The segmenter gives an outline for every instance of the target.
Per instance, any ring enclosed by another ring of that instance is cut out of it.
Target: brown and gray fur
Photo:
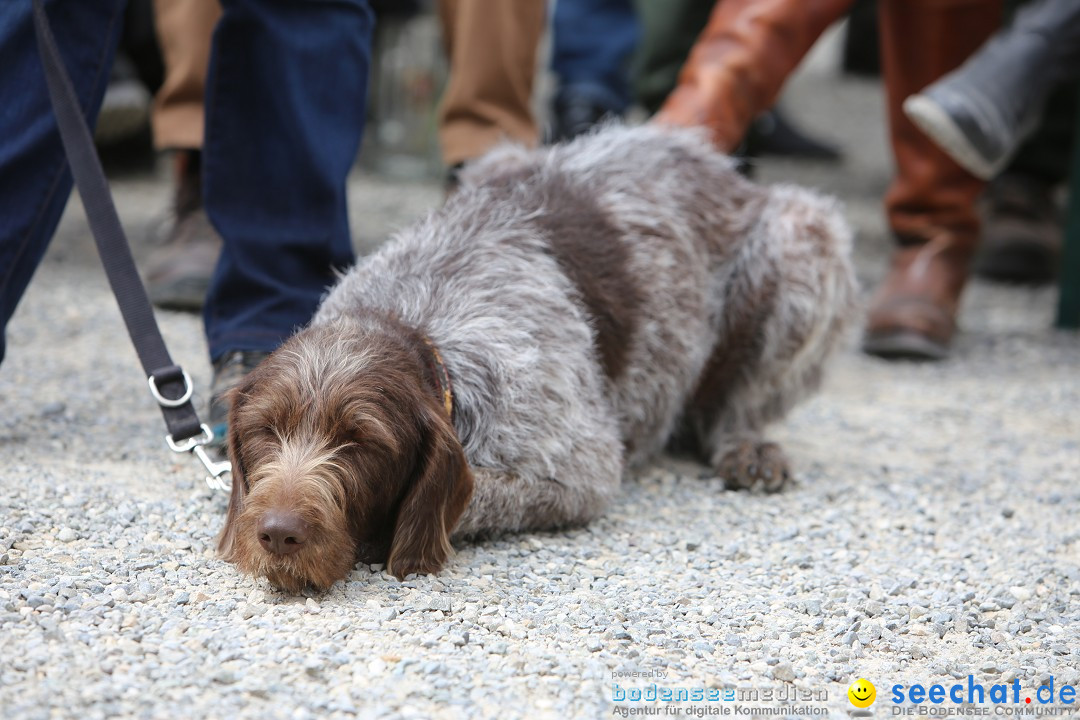
[[[465,170],[460,187],[448,202],[359,263],[332,289],[312,322],[248,377],[233,397],[229,442],[234,468],[233,493],[220,545],[225,558],[283,588],[326,587],[347,574],[357,560],[386,563],[396,576],[438,571],[451,552],[451,539],[494,531],[548,528],[584,523],[604,512],[626,471],[674,444],[693,449],[734,487],[777,490],[789,476],[784,454],[761,431],[817,386],[827,357],[840,342],[855,313],[857,291],[850,256],[851,235],[834,201],[792,186],[761,187],[746,180],[696,132],[613,126],[565,145],[537,151],[502,146]],[[303,548],[285,557],[265,551],[255,536],[261,514],[275,507],[298,512],[307,531]],[[431,377],[426,337],[438,348],[452,379],[455,415],[448,419]]]

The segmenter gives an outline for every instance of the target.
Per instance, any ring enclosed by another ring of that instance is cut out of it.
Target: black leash
[[[34,25],[50,98],[72,174],[84,204],[89,224],[110,284],[143,369],[147,376],[151,393],[160,406],[168,431],[166,442],[175,453],[191,452],[198,457],[209,473],[206,479],[211,488],[229,490],[229,462],[213,462],[202,447],[213,439],[213,433],[207,425],[201,423],[191,403],[193,388],[190,376],[172,361],[159,330],[146,292],[137,271],[88,128],[79,106],[77,98],[56,46],[41,0],[33,0]]]

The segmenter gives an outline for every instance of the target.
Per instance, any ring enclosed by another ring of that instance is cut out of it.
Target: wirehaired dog
[[[228,440],[235,475],[220,547],[224,558],[286,590],[329,587],[359,562],[384,562],[395,576],[439,571],[452,551],[450,539],[493,531],[550,528],[587,522],[601,513],[618,490],[623,473],[674,443],[694,448],[734,488],[780,489],[789,475],[781,448],[763,439],[762,430],[818,384],[824,363],[854,316],[857,291],[850,259],[850,233],[833,201],[791,186],[759,187],[744,179],[696,131],[609,127],[565,145],[535,151],[503,146],[466,169],[459,190],[445,204],[359,263],[332,289],[312,322],[253,371],[233,394]]]

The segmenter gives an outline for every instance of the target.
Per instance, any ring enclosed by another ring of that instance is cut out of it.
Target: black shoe
[[[842,157],[839,149],[825,142],[812,137],[793,125],[784,115],[775,108],[760,115],[753,123],[747,134],[747,154],[751,156],[774,156],[817,160],[828,162],[838,162]]]
[[[457,190],[460,184],[460,174],[464,166],[464,162],[460,162],[448,167],[444,182],[444,196],[447,198]]]
[[[572,96],[568,98],[559,98],[554,102],[553,117],[553,142],[567,141],[589,132],[593,128],[602,121],[619,116],[606,107],[581,97]]]
[[[142,129],[149,126],[150,119],[151,95],[138,77],[132,62],[123,53],[118,53],[111,69],[109,80],[95,127],[94,138],[96,143],[108,145],[117,143],[138,135]]]
[[[983,94],[978,87],[971,85],[961,76],[948,76],[944,80],[906,99],[902,109],[909,119],[957,163],[979,178],[989,180],[999,173],[1008,163],[1023,140],[1035,130],[1039,120],[1039,106],[1026,105],[1022,112],[1013,112]]]
[[[1040,180],[1015,174],[1003,174],[989,185],[981,204],[982,233],[979,253],[974,261],[973,270],[979,276],[997,281],[1024,284],[1041,284],[1053,282],[1058,276],[1063,243],[1063,227],[1053,195],[1053,187]]]
[[[197,312],[202,308],[222,246],[222,240],[211,224],[202,203],[201,154],[197,149],[177,153],[177,179],[172,221],[162,244],[153,250],[143,263],[143,273],[150,298],[154,305],[164,309]]]
[[[214,434],[214,439],[210,446],[219,450],[225,447],[228,428],[228,416],[231,404],[227,393],[240,384],[244,377],[269,356],[270,352],[258,351],[233,351],[227,353],[214,362],[208,418],[208,422]]]

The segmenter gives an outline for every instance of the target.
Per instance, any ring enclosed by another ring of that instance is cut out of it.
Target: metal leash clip
[[[204,422],[201,426],[202,435],[189,438],[177,444],[170,433],[165,438],[170,449],[177,453],[191,452],[199,459],[209,474],[205,477],[205,481],[212,490],[231,491],[231,480],[229,476],[231,472],[231,463],[227,461],[215,461],[210,458],[203,446],[211,442],[214,438],[214,433]]]

